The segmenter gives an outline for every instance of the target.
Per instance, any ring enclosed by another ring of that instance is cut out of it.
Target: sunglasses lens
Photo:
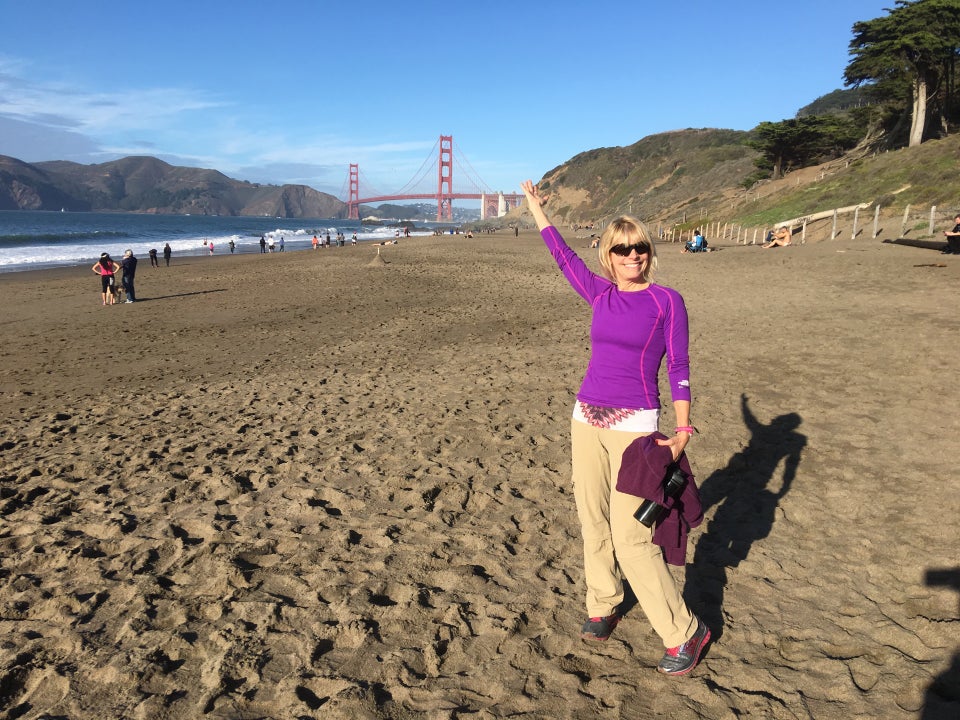
[[[635,243],[637,244],[627,245],[619,244],[611,247],[610,252],[622,257],[628,257],[632,251],[636,251],[639,254],[644,254],[649,252],[649,246],[643,243]]]

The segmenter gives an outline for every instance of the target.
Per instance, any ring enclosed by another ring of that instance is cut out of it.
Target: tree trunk
[[[926,121],[927,99],[927,83],[925,78],[918,75],[913,82],[913,103],[912,120],[909,141],[909,147],[914,147],[921,144],[923,137],[923,133]]]

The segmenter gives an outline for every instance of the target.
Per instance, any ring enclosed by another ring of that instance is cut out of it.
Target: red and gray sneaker
[[[616,609],[612,614],[605,617],[591,617],[583,624],[581,632],[581,638],[585,640],[598,641],[604,641],[608,639],[612,632],[619,622],[621,617]]]
[[[691,638],[678,647],[667,649],[657,668],[661,672],[665,674],[680,676],[688,674],[697,664],[711,636],[709,628],[697,617],[697,629]]]

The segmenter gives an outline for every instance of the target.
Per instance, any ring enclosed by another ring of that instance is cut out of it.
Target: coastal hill
[[[100,164],[86,165],[64,161],[52,161],[29,164],[7,156],[0,156],[0,210],[17,210],[119,211],[163,214],[240,215],[294,217],[346,217],[347,205],[335,197],[303,185],[263,185],[235,180],[215,170],[173,166],[154,157],[128,157]]]
[[[710,200],[730,196],[755,168],[754,162],[759,153],[743,144],[749,136],[748,132],[720,129],[690,129],[650,135],[629,146],[595,149],[578,154],[563,164],[547,172],[539,183],[541,191],[551,196],[549,209],[553,217],[564,222],[586,222],[624,213],[650,219]]]
[[[779,179],[751,183],[747,180],[755,171],[756,151],[743,144],[751,133],[714,129],[690,129],[649,136],[630,146],[597,149],[581,153],[546,173],[538,185],[548,197],[546,209],[553,219],[564,224],[586,224],[626,213],[639,217],[647,222],[688,228],[715,221],[761,226],[801,216],[862,203],[881,206],[885,212],[902,214],[908,204],[915,208],[936,206],[944,213],[956,213],[960,187],[960,174],[955,172],[960,154],[960,134],[929,140],[916,147],[883,151],[861,146],[821,164],[791,170]],[[507,221],[527,215],[525,208],[512,211]]]

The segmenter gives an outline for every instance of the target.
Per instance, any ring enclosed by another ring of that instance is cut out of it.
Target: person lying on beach
[[[529,179],[520,184],[543,240],[567,281],[591,307],[591,357],[573,409],[571,440],[574,495],[583,539],[587,618],[581,629],[581,639],[604,642],[621,620],[625,578],[666,650],[656,669],[668,675],[685,675],[694,668],[710,639],[710,630],[688,607],[664,560],[662,547],[653,543],[653,530],[634,519],[643,499],[615,489],[625,450],[636,440],[657,432],[661,412],[657,376],[665,356],[677,428],[672,436],[654,441],[676,462],[695,432],[690,423],[689,340],[687,314],[683,298],[676,290],[651,282],[657,262],[654,240],[643,224],[627,215],[613,220],[601,235],[598,250],[602,274],[595,273],[567,244],[541,207],[545,200]]]
[[[784,247],[790,245],[792,236],[791,230],[786,226],[782,226],[772,233],[772,236],[768,235],[767,241],[761,245],[762,248],[767,249],[779,246]]]

